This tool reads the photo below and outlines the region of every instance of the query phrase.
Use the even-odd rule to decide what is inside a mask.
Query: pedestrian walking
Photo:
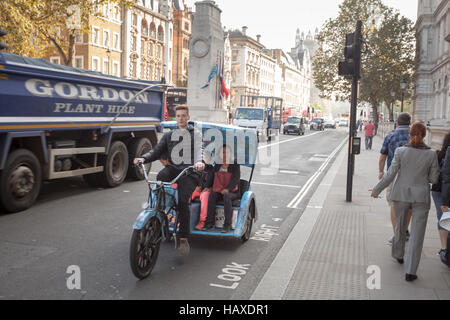
[[[442,175],[442,189],[441,193],[442,199],[442,204],[441,209],[443,213],[449,211],[450,203],[450,147],[448,147],[446,153],[441,171]],[[445,260],[448,267],[450,267],[450,233],[447,237]]]
[[[370,150],[372,149],[372,145],[375,128],[375,127],[372,123],[372,121],[368,121],[370,122],[365,126],[364,131],[365,129],[365,144],[366,150]]]
[[[441,251],[440,249],[439,254],[441,261],[445,264],[447,264],[447,240],[449,232],[440,225],[440,220],[442,216],[443,212],[441,207],[443,206],[443,196],[442,192],[443,182],[443,173],[441,173],[439,177],[438,183],[432,185],[432,196],[436,209],[437,216],[438,220],[438,229],[440,237],[441,243]],[[438,160],[441,171],[443,168],[444,162],[447,150],[450,150],[450,132],[445,136],[441,150],[437,151],[438,155]]]
[[[371,197],[378,198],[379,194],[393,182],[392,190],[388,196],[393,203],[395,217],[397,222],[392,250],[392,257],[396,259],[402,265],[404,262],[407,222],[407,218],[410,210],[412,210],[412,215],[411,234],[408,255],[406,259],[406,272],[405,281],[412,281],[417,279],[417,272],[420,261],[429,211],[431,202],[430,191],[430,183],[437,183],[439,176],[439,167],[436,152],[424,144],[423,140],[426,135],[426,126],[421,122],[417,121],[412,126],[410,132],[410,142],[403,147],[397,148],[391,165],[387,173],[373,189]]]
[[[388,171],[393,160],[396,149],[405,145],[409,142],[409,135],[410,129],[411,119],[410,115],[406,113],[399,114],[397,121],[397,128],[385,138],[382,148],[380,152],[379,165],[379,180],[383,179],[386,162]],[[390,213],[392,226],[395,234],[396,222],[393,207],[393,203],[388,198],[388,204],[390,208]],[[387,242],[391,245],[393,241],[393,237]],[[390,185],[387,189],[387,193],[389,193],[392,186]],[[408,226],[411,219],[411,212],[408,218]],[[410,233],[406,230],[407,241]]]

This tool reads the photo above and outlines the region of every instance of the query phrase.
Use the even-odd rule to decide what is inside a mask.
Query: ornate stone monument
[[[192,120],[219,123],[227,123],[227,112],[223,107],[223,103],[220,97],[220,73],[224,55],[224,35],[221,23],[221,11],[214,1],[207,0],[194,3],[196,7],[193,21],[190,45],[190,55],[188,73],[188,93],[187,102],[190,109]]]

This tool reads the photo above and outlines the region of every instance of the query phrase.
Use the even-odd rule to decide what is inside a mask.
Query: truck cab
[[[266,135],[268,127],[268,113],[266,109],[261,107],[238,107],[236,110],[233,125],[244,128],[256,129],[258,133],[258,139]]]

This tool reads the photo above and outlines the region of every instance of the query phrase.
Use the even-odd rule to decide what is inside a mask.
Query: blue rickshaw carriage
[[[241,177],[238,189],[240,198],[232,202],[233,215],[231,229],[229,233],[222,233],[222,227],[224,220],[224,203],[219,201],[216,204],[216,220],[215,229],[207,231],[201,231],[194,229],[200,219],[201,204],[198,198],[191,201],[190,206],[190,234],[205,237],[218,237],[236,239],[246,243],[250,238],[253,224],[257,217],[256,196],[251,190],[251,182],[255,167],[258,147],[256,130],[232,126],[198,122],[190,122],[189,126],[193,126],[202,132],[204,152],[210,155],[211,163],[213,165],[222,146],[226,144],[233,152],[234,163],[241,165]],[[144,171],[150,190],[148,201],[145,208],[138,217],[133,226],[133,235],[131,240],[130,255],[131,268],[136,277],[143,279],[149,276],[157,259],[161,241],[171,241],[175,236],[175,246],[177,246],[176,234],[178,230],[177,211],[177,191],[175,185],[180,178],[187,174],[200,174],[193,171],[193,166],[184,170],[172,181],[167,183],[150,181]],[[173,130],[178,128],[176,122],[163,122],[162,127],[168,129]]]
[[[216,228],[209,231],[199,231],[194,229],[200,218],[201,203],[199,198],[194,199],[191,203],[190,208],[191,215],[190,224],[190,229],[191,235],[195,235],[219,237],[228,237],[240,239],[244,242],[250,238],[253,223],[257,218],[257,214],[255,194],[251,190],[250,185],[254,172],[257,153],[257,134],[256,130],[237,127],[233,126],[199,122],[189,122],[190,126],[194,126],[198,129],[202,131],[204,151],[210,154],[213,164],[217,153],[224,144],[229,146],[234,149],[233,154],[234,162],[241,165],[241,176],[238,191],[241,197],[233,202],[233,215],[231,231],[225,234],[221,232],[224,220],[224,206],[223,201],[216,202]],[[176,122],[163,122],[162,127],[173,130],[177,128]],[[171,222],[170,228],[172,232],[175,222],[173,211],[168,214]]]

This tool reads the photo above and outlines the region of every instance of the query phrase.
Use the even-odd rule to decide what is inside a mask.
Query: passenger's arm
[[[232,165],[232,170],[233,168],[232,174],[232,178],[229,184],[226,189],[228,189],[231,193],[235,188],[235,187],[239,185],[240,179],[240,165]]]

